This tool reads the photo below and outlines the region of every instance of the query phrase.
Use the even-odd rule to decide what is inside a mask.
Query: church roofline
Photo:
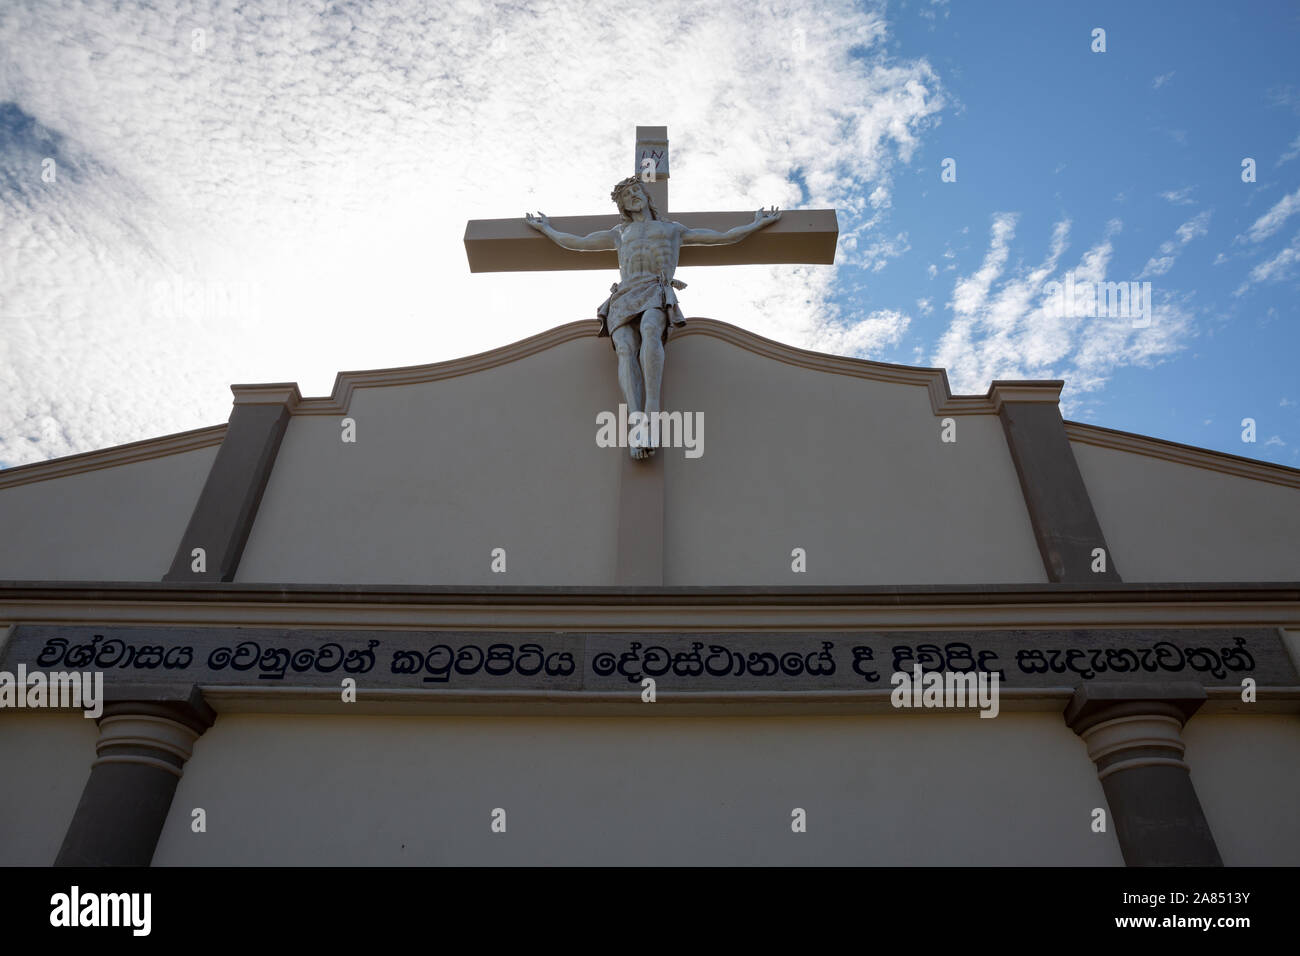
[[[835,355],[794,347],[715,319],[692,317],[686,326],[672,334],[673,339],[699,335],[720,339],[763,357],[798,367],[889,383],[926,387],[934,415],[997,414],[1004,401],[1056,403],[1064,380],[996,380],[984,395],[954,395],[945,369],[903,365]],[[261,401],[271,394],[282,394],[291,414],[341,415],[347,413],[356,388],[421,384],[494,368],[560,345],[596,335],[596,322],[583,320],[562,325],[505,346],[457,359],[423,365],[339,372],[329,397],[300,398],[296,384],[284,383],[231,386],[238,402]],[[1066,421],[1065,426],[1070,440],[1124,451],[1300,489],[1300,469],[1094,425]]]
[[[715,319],[692,317],[687,326],[673,333],[673,339],[698,335],[719,339],[762,357],[811,370],[926,388],[935,416],[997,414],[1004,401],[1057,403],[1063,380],[995,380],[984,395],[953,395],[945,369],[903,365],[835,355],[793,347]],[[293,415],[346,415],[355,389],[421,384],[492,369],[597,333],[597,322],[580,319],[491,350],[456,359],[420,365],[338,372],[330,396],[303,398],[296,383],[232,384],[235,404],[281,404]],[[1064,425],[1071,440],[1300,489],[1300,469],[1094,425],[1068,421]],[[219,445],[225,437],[227,425],[223,424],[0,470],[0,489]]]
[[[16,466],[0,470],[0,489],[149,460],[220,445],[224,439],[228,425],[224,424],[210,426],[48,460]]]
[[[684,328],[673,332],[673,339],[699,335],[720,339],[758,355],[798,367],[895,384],[905,384],[927,388],[935,415],[996,414],[1003,400],[1055,402],[1064,383],[1060,380],[995,381],[984,395],[953,395],[945,369],[886,363],[807,350],[771,340],[725,322],[694,316]],[[595,337],[597,324],[587,319],[556,327],[502,347],[461,358],[422,365],[339,372],[329,396],[302,398],[295,383],[232,384],[236,403],[285,404],[294,415],[346,415],[355,389],[422,384],[481,371],[508,364],[576,339]]]
[[[1236,476],[1250,478],[1293,488],[1300,488],[1300,469],[1124,431],[1066,420],[1065,425],[1066,435],[1074,442],[1140,454],[1180,464],[1204,468]]]

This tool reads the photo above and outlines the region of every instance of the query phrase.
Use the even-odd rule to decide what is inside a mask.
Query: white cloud
[[[1181,248],[1195,239],[1204,236],[1208,233],[1208,224],[1211,213],[1206,210],[1179,226],[1175,232],[1175,239],[1163,242],[1159,249],[1159,255],[1148,260],[1138,278],[1142,279],[1161,276],[1168,272],[1174,264]]]
[[[1176,260],[1176,256],[1167,254],[1149,259],[1139,276],[1139,279],[1144,279],[1161,276],[1171,269]],[[1162,246],[1162,252],[1165,247],[1172,245],[1165,242]]]
[[[1287,151],[1280,157],[1274,167],[1278,167],[1300,156],[1300,134],[1297,135],[1288,146]]]
[[[1290,84],[1272,88],[1267,91],[1271,105],[1290,109],[1294,113],[1300,114],[1300,90]]]
[[[1068,270],[1077,282],[1104,282],[1113,252],[1112,238],[1122,226],[1112,219],[1100,240],[1084,252],[1073,269],[1063,270],[1061,261],[1068,244],[1070,222],[1057,222],[1048,251],[1039,265],[1007,268],[1017,217],[1004,213],[993,216],[989,248],[982,265],[970,276],[958,278],[950,304],[955,315],[932,356],[932,364],[947,368],[955,392],[983,393],[994,379],[1065,379],[1064,406],[1077,401],[1082,394],[1102,388],[1115,368],[1127,365],[1149,366],[1178,350],[1191,328],[1190,317],[1171,296],[1156,304],[1149,326],[1139,329],[1132,318],[1086,317],[1079,308],[1075,314],[1061,314],[1049,307],[1046,285],[1050,281],[1064,282]]]
[[[1158,75],[1153,78],[1153,89],[1159,90],[1164,85],[1174,76],[1176,71],[1170,71],[1169,73]]]
[[[938,14],[945,20],[949,18],[949,0],[929,0],[929,7],[922,6],[919,12],[922,17],[934,23]]]
[[[878,310],[857,321],[850,321],[846,326],[823,326],[812,334],[809,347],[817,351],[868,358],[887,346],[897,344],[902,338],[910,324],[910,318],[902,313],[894,310]]]
[[[1257,265],[1252,269],[1247,279],[1235,290],[1234,295],[1240,296],[1252,285],[1262,282],[1279,281],[1288,278],[1292,273],[1292,267],[1300,261],[1300,234],[1296,235],[1289,246],[1280,251],[1272,257]]]
[[[1207,210],[1179,226],[1175,233],[1180,244],[1185,245],[1194,239],[1204,236],[1208,233],[1208,224],[1211,213]]]
[[[1258,218],[1246,233],[1246,237],[1253,242],[1259,242],[1277,232],[1288,218],[1300,211],[1300,188],[1296,191],[1283,197],[1267,212]]]
[[[629,172],[635,124],[667,123],[673,151],[672,209],[743,209],[800,203],[801,191],[788,175],[797,168],[807,186],[806,205],[839,210],[846,262],[876,268],[906,250],[906,234],[878,236],[895,168],[909,161],[945,103],[929,63],[888,50],[884,9],[841,0],[818,5],[664,2],[652,20],[591,0],[554,10],[501,3],[332,5],[194,0],[167,10],[95,0],[75,5],[9,0],[0,21],[0,105],[13,104],[0,161],[5,242],[0,243],[0,380],[14,384],[0,391],[0,463],[11,465],[220,422],[230,414],[229,382],[298,380],[306,394],[326,393],[339,369],[415,364],[468,355],[593,313],[609,282],[593,272],[469,275],[462,239],[467,218],[513,217],[540,208],[552,215],[610,212],[609,187]],[[846,326],[832,305],[834,269],[765,266],[683,271],[687,314],[711,315],[802,346],[830,340],[869,349],[906,324],[879,314]],[[154,308],[157,283],[200,293],[181,307]],[[52,150],[60,166],[56,184],[39,181],[40,160]],[[653,81],[630,51],[642,48],[653,35]],[[190,48],[194,28],[206,30],[202,54]]]
[[[899,257],[911,248],[907,240],[907,234],[903,232],[890,239],[880,239],[867,245],[864,250],[858,264],[873,271],[878,272],[885,267],[890,259]]]
[[[1180,190],[1165,191],[1160,194],[1162,198],[1171,203],[1177,205],[1191,205],[1194,201],[1190,197],[1194,187],[1187,187]]]

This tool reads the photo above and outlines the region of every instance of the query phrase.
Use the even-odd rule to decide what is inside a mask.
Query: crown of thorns
[[[637,176],[630,176],[620,181],[614,188],[610,195],[611,200],[618,204],[620,195],[627,189],[634,185],[640,185],[642,180]]]

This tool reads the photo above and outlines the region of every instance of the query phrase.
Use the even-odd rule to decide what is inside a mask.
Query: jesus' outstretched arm
[[[684,245],[720,245],[736,243],[755,232],[777,221],[782,214],[774,205],[771,209],[761,209],[756,212],[754,220],[750,223],[736,227],[725,232],[702,228],[692,229],[684,229],[681,235],[681,240]]]
[[[604,251],[616,249],[616,236],[614,230],[603,230],[594,232],[586,236],[577,236],[555,230],[544,213],[539,212],[536,216],[527,213],[525,219],[528,225],[545,235],[558,245],[566,249],[577,251]]]

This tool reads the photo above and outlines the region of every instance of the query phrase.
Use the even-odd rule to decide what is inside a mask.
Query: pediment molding
[[[462,358],[430,364],[380,369],[338,372],[330,396],[303,398],[289,405],[294,415],[338,415],[347,413],[356,389],[422,384],[453,378],[509,364],[577,339],[597,336],[598,324],[589,320],[569,323],[495,349]],[[265,385],[232,385],[237,400],[247,391],[267,389]]]
[[[217,425],[77,454],[0,470],[0,489],[144,461],[192,451],[222,444],[227,430],[227,424]]]
[[[945,370],[892,364],[828,354],[789,346],[715,319],[692,317],[684,328],[673,332],[672,339],[702,335],[721,340],[757,355],[801,368],[888,383],[922,387],[928,391],[933,412],[937,415],[995,414],[1002,401],[1057,401],[1062,381],[994,382],[986,395],[953,395]],[[415,366],[340,372],[329,396],[298,399],[294,384],[284,383],[231,386],[238,402],[265,401],[253,396],[282,395],[294,414],[319,415],[346,415],[356,389],[429,383],[498,367],[581,338],[596,337],[599,324],[586,319],[554,328],[503,347],[454,360]]]
[[[1238,456],[1142,435],[1077,422],[1065,421],[1066,436],[1073,442],[1132,453],[1236,476],[1254,479],[1300,490],[1300,469]]]

